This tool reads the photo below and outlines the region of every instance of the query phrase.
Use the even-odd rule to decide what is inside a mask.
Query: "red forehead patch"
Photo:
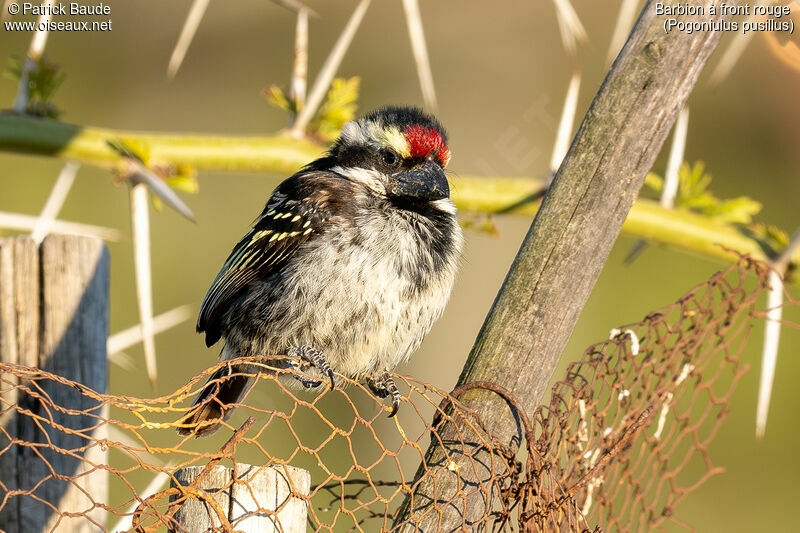
[[[420,126],[411,126],[402,132],[409,145],[411,157],[426,157],[433,155],[438,158],[443,167],[448,164],[450,157],[450,153],[440,133],[434,129]]]

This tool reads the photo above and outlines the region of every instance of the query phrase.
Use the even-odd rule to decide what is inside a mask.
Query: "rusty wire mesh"
[[[717,274],[673,304],[612,333],[611,338],[590,347],[553,387],[551,398],[532,413],[520,413],[527,427],[527,440],[518,452],[504,446],[486,432],[478,416],[449,394],[411,377],[395,376],[404,398],[396,419],[386,419],[387,407],[359,382],[317,395],[294,392],[283,384],[267,360],[247,360],[259,380],[222,431],[206,439],[179,438],[174,429],[194,394],[220,365],[210,368],[167,397],[145,399],[97,393],[80,384],[39,369],[2,364],[0,455],[0,518],[4,524],[39,523],[45,530],[78,531],[78,524],[90,524],[90,530],[182,531],[181,512],[207,513],[219,531],[234,531],[242,521],[258,514],[276,525],[276,531],[298,531],[280,522],[292,505],[306,506],[308,518],[301,531],[386,531],[398,528],[393,522],[403,501],[425,477],[461,476],[447,464],[416,470],[440,425],[451,421],[461,428],[457,442],[448,442],[450,453],[475,449],[476,444],[490,454],[490,478],[475,490],[498,497],[476,531],[649,531],[670,523],[692,529],[676,515],[676,507],[687,495],[720,470],[708,455],[708,446],[723,420],[732,391],[747,369],[739,357],[753,325],[764,316],[757,303],[767,284],[765,266],[743,259],[737,265]],[[235,468],[226,486],[256,496],[247,483],[263,470],[278,472],[281,497],[235,512],[232,505],[215,499],[219,492],[202,489],[204,478],[221,465]],[[53,392],[61,387],[73,391],[69,405],[56,405]],[[176,470],[195,466],[194,483],[178,480]],[[110,491],[94,490],[98,476],[111,478]],[[304,486],[294,467],[310,470],[310,485]],[[73,492],[70,508],[64,508],[64,493]],[[453,498],[468,499],[467,488]],[[786,306],[798,306],[800,302],[789,299]]]

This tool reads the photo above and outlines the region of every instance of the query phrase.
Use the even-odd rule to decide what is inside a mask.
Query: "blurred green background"
[[[68,77],[54,100],[66,122],[123,129],[236,135],[273,133],[285,126],[286,114],[266,103],[259,91],[268,84],[288,85],[293,53],[294,14],[263,0],[212,2],[175,80],[167,81],[166,65],[191,1],[140,0],[136,2],[111,2],[113,31],[104,33],[51,33],[46,56],[62,66]],[[577,114],[580,119],[607,71],[606,53],[620,2],[574,2],[591,40],[573,61],[562,49],[553,5],[548,2],[472,2],[428,0],[421,6],[439,103],[439,117],[449,130],[455,175],[546,176],[564,92],[575,65],[584,73]],[[775,58],[763,36],[755,36],[730,76],[718,87],[708,85],[708,68],[688,102],[691,109],[686,160],[703,159],[714,178],[712,189],[720,198],[748,195],[764,203],[759,219],[792,231],[800,224],[800,74]],[[797,531],[793,507],[799,496],[800,457],[796,439],[800,431],[792,384],[800,372],[800,335],[787,329],[783,338],[766,437],[757,441],[753,433],[760,353],[760,330],[757,326],[743,359],[753,367],[733,397],[730,416],[713,444],[712,458],[727,471],[713,478],[678,507],[678,516],[701,531]],[[188,302],[196,308],[222,262],[284,175],[200,173],[200,194],[183,197],[198,218],[194,225],[168,210],[152,216],[155,309],[157,314]],[[499,237],[469,231],[464,266],[449,307],[412,361],[398,370],[447,390],[452,388],[476,334],[531,220],[510,216],[497,218]],[[606,338],[611,327],[641,319],[648,311],[670,303],[722,266],[705,259],[651,246],[629,267],[622,262],[633,241],[622,236],[618,242],[571,339],[566,360],[576,360],[587,345]],[[373,3],[338,74],[361,77],[360,111],[391,103],[423,104],[400,1],[380,1]],[[0,157],[0,211],[36,214],[41,210],[63,161],[2,153]],[[59,218],[120,228],[130,234],[127,190],[113,186],[110,173],[84,166]],[[217,349],[207,349],[190,321],[157,337],[159,394],[168,393],[216,360]],[[137,324],[130,241],[109,244],[112,259],[111,332]],[[311,81],[356,3],[309,1],[322,17],[311,20],[309,66]],[[131,373],[111,366],[111,392],[147,396],[153,394],[143,372]],[[32,35],[1,31],[0,56],[24,55]],[[17,88],[14,82],[0,79],[0,104],[10,108]],[[128,351],[144,369],[140,347]],[[653,170],[663,173],[663,153]],[[721,47],[725,48],[733,36],[725,35]]]

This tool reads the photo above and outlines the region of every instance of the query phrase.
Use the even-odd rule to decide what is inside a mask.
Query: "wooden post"
[[[94,504],[107,502],[107,473],[103,470],[92,470],[90,464],[107,464],[106,454],[94,439],[103,439],[102,429],[85,432],[99,422],[90,415],[103,416],[105,411],[97,403],[73,388],[51,382],[39,381],[40,392],[28,381],[4,374],[0,386],[0,422],[3,428],[0,438],[0,479],[8,491],[19,490],[32,492],[10,497],[2,504],[5,493],[0,487],[0,530],[10,533],[37,533],[46,531],[95,532],[104,522],[105,511]],[[101,240],[72,236],[48,236],[39,249],[29,237],[0,238],[0,361],[44,369],[102,392],[107,388],[108,285],[109,271],[108,254]],[[82,412],[76,415],[45,407],[39,399],[14,386],[18,384],[49,398],[55,406]],[[31,445],[9,445],[9,438]],[[41,417],[37,421],[22,409]]]
[[[239,463],[233,469],[219,465],[213,468],[197,487],[211,494],[233,529],[245,533],[304,533],[307,529],[307,502],[295,495],[309,496],[311,479],[309,471],[289,466],[277,466],[261,467]],[[206,502],[193,498],[186,501],[174,515],[174,520],[181,526],[172,530],[190,533],[201,533],[223,525],[214,508]],[[176,470],[172,487],[190,485],[203,470],[204,466],[191,466]]]
[[[656,14],[656,0],[649,0],[590,106],[528,232],[481,329],[457,384],[489,382],[502,386],[519,399],[520,408],[531,415],[542,400],[573,329],[650,168],[722,32],[708,31],[664,33],[664,17]],[[408,495],[394,525],[403,533],[426,531],[454,532],[479,527],[493,508],[494,486],[488,483],[500,475],[491,457],[482,449],[459,455],[439,446],[459,437],[461,430],[448,422],[433,439],[416,476],[414,492]],[[516,446],[523,440],[521,420],[498,393],[475,389],[460,399],[483,420],[487,431],[502,444]],[[702,15],[684,15],[677,20],[690,23],[706,20]],[[660,0],[665,5],[676,6],[679,0]],[[438,476],[428,473],[440,468]],[[483,490],[466,490],[480,485]]]

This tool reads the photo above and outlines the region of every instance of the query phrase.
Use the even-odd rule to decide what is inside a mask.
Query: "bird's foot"
[[[371,377],[367,377],[366,382],[371,391],[377,396],[381,398],[385,398],[391,395],[392,403],[392,409],[389,418],[393,417],[397,414],[400,404],[402,398],[391,375],[388,372],[384,372],[378,379],[374,379]]]
[[[335,379],[334,374],[323,352],[317,350],[309,346],[304,345],[292,348],[286,354],[291,358],[297,358],[311,366],[316,368],[330,379],[330,383],[331,389],[335,388]],[[322,384],[322,382],[300,374],[295,374],[293,377],[299,381],[305,388],[316,388]],[[302,370],[302,364],[297,362],[296,359],[289,359],[289,365],[296,370]]]

